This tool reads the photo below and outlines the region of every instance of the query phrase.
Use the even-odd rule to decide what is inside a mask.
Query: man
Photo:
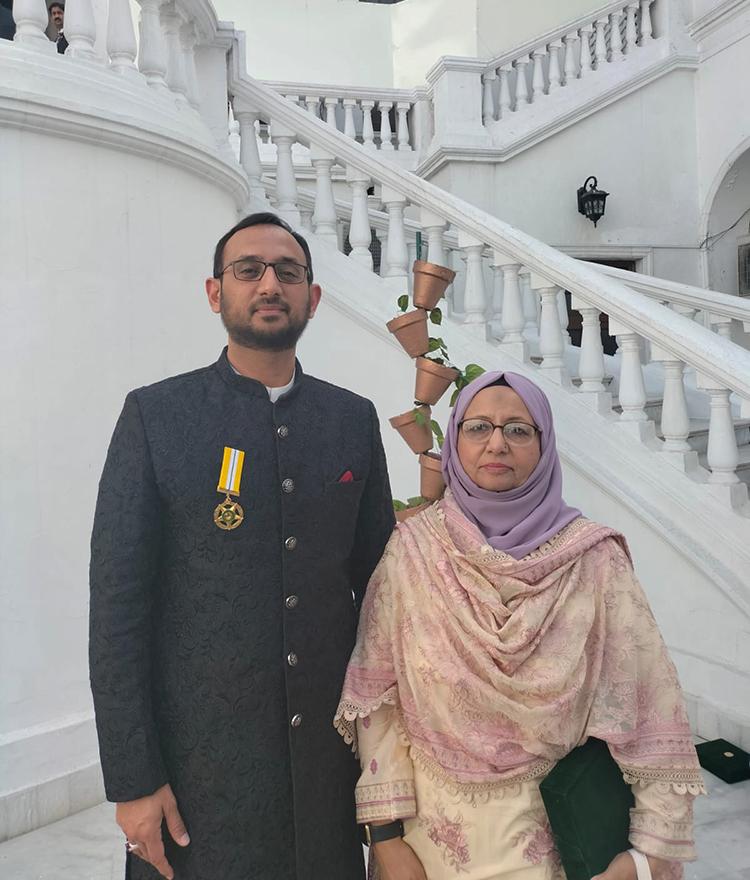
[[[58,53],[64,54],[68,46],[68,42],[65,37],[63,32],[64,24],[64,3],[57,0],[48,6],[49,17],[56,30],[56,36],[54,40],[56,43]]]
[[[320,301],[306,241],[275,215],[264,213],[247,217],[220,239],[206,289],[211,309],[222,316],[230,341],[216,364],[129,393],[113,437],[101,481],[92,541],[90,662],[105,787],[128,842],[128,877],[137,880],[165,877],[181,880],[355,880],[363,874],[362,851],[355,823],[353,791],[360,769],[332,725],[366,583],[394,526],[391,499],[376,414],[370,401],[304,374],[295,357],[296,343]]]

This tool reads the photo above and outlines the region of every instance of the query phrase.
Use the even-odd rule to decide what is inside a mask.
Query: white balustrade
[[[578,33],[574,31],[564,36],[564,45],[565,49],[564,60],[564,84],[568,85],[575,80],[577,68],[576,59],[576,50],[579,39]]]
[[[639,2],[630,2],[626,7],[626,24],[624,52],[628,55],[632,53],[636,48],[637,44],[637,34],[636,17],[639,7]]]
[[[326,113],[326,121],[333,129],[337,129],[336,109],[338,105],[338,98],[326,97],[324,101]]]
[[[410,138],[408,124],[408,113],[411,106],[409,102],[397,102],[396,106],[398,118],[397,129],[397,135],[398,149],[402,151],[411,149],[410,142]]]
[[[132,78],[140,78],[135,62],[137,51],[137,46],[130,4],[128,0],[110,0],[107,27],[107,50],[110,60],[110,67],[115,73]]]
[[[539,332],[539,349],[543,359],[541,366],[547,376],[560,384],[568,384],[569,380],[563,357],[564,351],[563,337],[560,324],[560,317],[558,307],[558,300],[559,288],[555,286],[550,286],[546,279],[541,279],[532,272],[531,279],[531,285],[537,292],[541,300],[541,312]]]
[[[183,53],[184,67],[187,89],[187,98],[190,105],[197,110],[201,109],[198,89],[198,81],[195,63],[195,47],[197,39],[194,22],[186,21],[179,28],[180,45]]]
[[[48,14],[45,0],[15,0],[12,11],[16,27],[14,42],[39,50],[54,53],[56,49],[55,44],[50,41],[45,32],[48,25]]]
[[[369,215],[367,189],[370,184],[370,177],[363,173],[352,168],[347,168],[346,177],[351,190],[351,217],[349,233],[349,240],[351,247],[350,258],[372,271],[373,263],[370,248],[372,237],[369,221]]]
[[[305,232],[314,233],[312,222],[313,211],[308,208],[306,209],[300,208],[300,221],[301,227]]]
[[[610,23],[610,49],[609,58],[610,62],[615,62],[623,60],[622,43],[620,28],[621,17],[622,13],[618,10],[611,13],[609,17]]]
[[[596,64],[596,69],[600,70],[607,61],[606,28],[608,21],[605,17],[594,21],[595,31],[595,45],[594,56]]]
[[[580,391],[585,392],[601,392],[605,390],[603,382],[605,371],[604,355],[601,334],[600,314],[599,310],[588,305],[579,304],[578,308],[582,317],[582,331],[579,364],[579,376],[581,380]]]
[[[380,149],[383,151],[393,151],[392,132],[390,121],[390,112],[392,105],[392,101],[378,101],[378,107],[380,111]]]
[[[458,237],[459,246],[464,252],[466,260],[466,278],[464,292],[464,325],[482,325],[481,331],[484,336],[484,324],[487,305],[482,256],[484,243],[460,230]]]
[[[313,95],[305,95],[305,106],[310,115],[316,118],[319,118],[319,113],[320,97]]]
[[[187,83],[184,66],[184,59],[178,33],[180,21],[174,1],[161,6],[161,19],[167,51],[167,60],[166,83],[179,101],[187,103]]]
[[[382,201],[388,215],[388,237],[386,255],[386,268],[384,276],[406,282],[408,265],[408,251],[406,241],[404,223],[404,211],[406,199],[403,195],[383,185],[381,196]]]
[[[707,388],[710,398],[710,413],[707,460],[711,472],[709,482],[726,485],[737,483],[739,479],[736,473],[739,457],[735,432],[732,417],[729,390],[724,388]]]
[[[493,70],[482,74],[482,111],[483,123],[486,125],[494,120],[494,110],[495,104],[493,90],[496,75]]]
[[[532,52],[533,67],[532,76],[532,102],[536,102],[545,92],[544,72],[544,60],[547,55],[547,47],[540,47]]]
[[[511,110],[512,102],[510,89],[509,78],[512,69],[512,65],[505,65],[499,69],[498,74],[500,79],[499,98],[499,117],[504,118],[508,116]]]
[[[531,286],[531,270],[526,267],[522,267],[519,271],[519,283],[521,291],[522,307],[524,318],[524,335],[527,339],[538,335],[538,298],[536,293]]]
[[[296,178],[292,156],[292,145],[297,140],[294,131],[276,123],[272,119],[270,128],[271,138],[277,149],[276,188],[276,209],[280,216],[293,224],[298,224],[300,220],[299,211],[297,205],[297,189]]]
[[[523,336],[523,330],[525,322],[519,278],[519,271],[522,265],[512,261],[512,257],[497,249],[493,251],[492,265],[501,267],[503,275],[502,332],[502,346],[513,356],[524,361],[528,356],[528,348]]]
[[[548,94],[556,90],[561,86],[560,51],[563,46],[562,40],[554,40],[549,45],[549,67],[548,78],[549,82],[548,89]]]
[[[423,233],[427,239],[427,261],[437,265],[447,266],[447,255],[444,240],[444,233],[446,226],[445,220],[441,217],[428,211],[421,209],[420,214],[420,220]]]
[[[338,242],[337,233],[337,216],[331,176],[331,169],[336,158],[331,154],[312,145],[310,154],[311,160],[316,176],[315,205],[313,216],[313,224],[316,235],[336,246]]]
[[[515,61],[514,65],[516,72],[516,82],[514,108],[516,112],[521,111],[528,102],[528,86],[526,76],[526,68],[530,60],[530,56],[523,56]]]
[[[366,149],[375,150],[376,146],[374,140],[374,132],[372,120],[372,113],[376,102],[373,100],[363,100],[360,102],[363,115],[362,137],[363,141],[363,145]]]
[[[235,98],[233,105],[234,116],[240,127],[240,163],[247,175],[250,187],[251,197],[262,202],[267,202],[265,190],[261,181],[262,173],[262,166],[259,153],[255,126],[258,119],[258,113],[244,105],[240,100]]]
[[[345,116],[344,129],[344,134],[348,137],[355,139],[356,131],[354,117],[354,109],[357,103],[355,99],[348,98],[344,98],[343,103]]]
[[[645,409],[647,397],[643,377],[641,359],[640,337],[637,333],[628,330],[616,334],[621,358],[619,388],[619,401],[622,411],[619,419],[623,422],[644,422],[648,419]]]
[[[664,438],[664,451],[683,453],[691,451],[687,438],[690,432],[690,424],[684,386],[684,364],[680,361],[672,359],[664,359],[662,363],[664,372],[664,381],[662,411],[661,416],[661,432]]]
[[[639,45],[643,45],[649,42],[653,36],[653,32],[650,7],[653,0],[640,0],[640,7],[641,15],[640,30]]]
[[[64,31],[68,46],[65,54],[71,57],[92,61],[98,60],[94,47],[96,36],[96,23],[91,0],[68,0],[65,7],[65,24]]]
[[[581,46],[579,70],[580,79],[588,75],[592,70],[591,37],[593,30],[592,25],[588,25],[581,28],[580,34],[581,40]]]
[[[495,264],[494,255],[490,262],[493,274],[493,281],[491,311],[489,325],[489,335],[498,340],[502,338],[503,334],[502,318],[503,310],[503,266]]]
[[[167,86],[165,78],[167,70],[167,52],[161,26],[159,11],[161,0],[139,0],[141,8],[141,14],[139,26],[139,43],[138,64],[140,72],[144,75],[149,86],[159,92],[167,92]]]

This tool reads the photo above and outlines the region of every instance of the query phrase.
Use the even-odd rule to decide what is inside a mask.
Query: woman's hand
[[[592,878],[592,880],[637,880],[637,874],[634,860],[628,852],[623,852],[616,856],[604,872]],[[647,857],[653,880],[670,880],[674,875],[675,863],[651,856]]]
[[[400,837],[373,844],[373,850],[381,876],[381,880],[427,880],[426,874],[418,857],[407,843]]]

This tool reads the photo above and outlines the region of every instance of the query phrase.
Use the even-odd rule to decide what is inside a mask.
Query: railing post
[[[367,191],[370,181],[369,176],[353,167],[347,167],[346,172],[347,181],[351,189],[352,206],[349,236],[349,241],[352,249],[349,255],[351,259],[359,263],[369,270],[373,271],[373,262],[370,250],[372,235],[369,220],[369,213]]]
[[[408,122],[408,113],[411,106],[410,102],[397,102],[396,106],[398,118],[397,129],[397,134],[398,150],[405,151],[411,150]]]
[[[564,37],[565,50],[564,61],[564,81],[565,85],[569,85],[576,77],[576,72],[577,68],[576,61],[576,43],[579,39],[578,33],[574,31]]]
[[[292,156],[292,146],[296,141],[296,132],[276,123],[271,119],[271,140],[277,147],[276,192],[276,211],[285,219],[293,225],[299,224],[300,216],[297,204],[297,193],[296,178]]]
[[[618,395],[621,412],[618,424],[637,439],[654,448],[659,444],[656,438],[654,421],[649,420],[645,408],[647,399],[642,370],[640,335],[616,319],[609,317],[609,332],[617,337],[619,347],[620,363],[619,390]]]
[[[312,117],[319,118],[319,111],[320,97],[313,95],[305,95],[305,107]]]
[[[268,204],[266,193],[262,181],[262,166],[258,149],[255,123],[259,116],[257,112],[244,105],[240,99],[234,98],[233,103],[234,116],[240,127],[240,162],[248,178],[250,189],[250,195],[252,199]]]
[[[22,45],[52,54],[56,52],[55,44],[49,40],[45,32],[48,25],[48,14],[45,0],[15,0],[12,12],[16,27],[14,41]]]
[[[610,13],[609,17],[610,23],[610,51],[609,58],[610,62],[615,62],[623,60],[622,43],[620,28],[620,22],[622,13],[620,10]]]
[[[161,6],[161,18],[167,51],[167,62],[166,81],[169,88],[180,102],[187,103],[187,83],[184,66],[184,60],[178,34],[180,19],[174,2],[169,2]]]
[[[609,19],[605,18],[595,20],[595,50],[594,54],[596,62],[596,69],[600,71],[607,61],[607,54],[606,35],[605,30]]]
[[[554,40],[549,45],[549,69],[548,78],[549,82],[548,93],[552,92],[559,88],[561,84],[560,51],[563,46],[562,40]]]
[[[493,273],[493,280],[491,313],[489,325],[489,336],[497,340],[501,340],[503,333],[502,321],[503,309],[503,266],[496,263],[494,250],[490,263]]]
[[[539,332],[539,349],[543,359],[540,367],[549,378],[561,385],[566,386],[570,385],[570,380],[563,357],[564,351],[563,338],[560,325],[560,317],[558,309],[558,295],[560,291],[559,287],[550,285],[548,280],[531,272],[531,288],[536,290],[541,299],[541,314]]]
[[[378,101],[378,107],[380,111],[380,151],[393,151],[392,132],[390,121],[390,110],[394,102],[386,101]]]
[[[384,185],[381,189],[381,199],[388,215],[388,234],[385,278],[394,279],[394,285],[399,289],[407,290],[408,251],[406,241],[404,223],[404,210],[407,199],[400,193]]]
[[[139,70],[145,76],[147,84],[159,93],[168,91],[165,78],[167,69],[167,53],[161,26],[159,11],[161,0],[139,0],[141,7],[141,14],[139,26],[140,35],[138,59]]]
[[[338,102],[338,98],[332,97],[325,97],[324,102],[326,113],[325,121],[333,128],[337,130],[336,109]]]
[[[523,336],[523,329],[525,323],[519,279],[519,270],[522,266],[510,256],[494,248],[492,264],[502,268],[503,276],[502,340],[501,345],[506,352],[517,359],[523,361],[528,361],[528,346]]]
[[[626,7],[626,28],[624,52],[629,55],[636,48],[637,40],[636,15],[640,6],[638,2],[630,2]]]
[[[605,375],[605,366],[601,334],[600,311],[572,295],[571,306],[582,314],[582,332],[578,372],[581,382],[578,398],[601,414],[608,414],[611,410],[612,397],[606,390],[603,382]]]
[[[446,225],[445,219],[421,207],[420,212],[420,221],[422,229],[427,238],[428,249],[426,258],[428,262],[443,266],[447,266],[447,256],[445,248],[443,235]]]
[[[581,47],[579,73],[579,77],[582,78],[592,71],[592,60],[590,42],[591,34],[593,29],[591,25],[586,25],[580,29]]]
[[[526,75],[526,68],[531,58],[527,55],[515,60],[514,65],[516,72],[516,83],[514,108],[515,112],[521,111],[529,103],[528,98],[529,96]]]
[[[319,148],[312,144],[310,150],[311,162],[315,170],[316,176],[315,206],[313,216],[315,234],[333,245],[338,247],[337,224],[337,217],[331,178],[331,169],[335,159],[333,155]]]
[[[354,119],[354,109],[357,103],[355,99],[348,98],[344,98],[343,103],[345,114],[344,135],[354,140],[356,139],[356,131]]]
[[[94,47],[96,39],[96,23],[91,0],[68,0],[65,7],[65,22],[64,33],[69,45],[65,54],[75,58],[93,61],[100,60],[96,54]]]
[[[465,252],[467,266],[464,296],[464,324],[479,332],[484,339],[486,334],[485,326],[487,305],[482,262],[482,255],[484,248],[484,243],[459,229],[458,238],[458,246]]]
[[[542,46],[532,51],[531,55],[533,60],[532,83],[532,102],[536,102],[545,92],[545,87],[543,67],[543,63],[547,53],[547,46]]]
[[[525,338],[528,339],[538,335],[538,296],[531,286],[531,270],[523,265],[519,271],[519,282],[521,293],[523,316],[524,314],[524,328],[523,333]]]
[[[653,38],[653,31],[650,7],[653,0],[640,0],[641,16],[639,45],[643,46]]]
[[[491,135],[483,122],[483,91],[482,74],[487,72],[487,64],[477,59],[443,57],[427,72],[427,78],[432,90],[435,143],[445,146],[491,146]]]
[[[493,122],[495,118],[495,104],[493,92],[493,84],[497,77],[494,70],[482,73],[482,119],[485,126]]]
[[[499,101],[499,118],[506,118],[511,111],[512,103],[509,82],[509,75],[512,69],[512,65],[508,64],[500,68],[498,73],[500,78]]]
[[[374,131],[372,121],[372,112],[375,105],[375,100],[363,100],[360,102],[363,114],[363,126],[362,131],[363,143],[363,147],[370,150],[376,150],[376,146],[374,140]]]
[[[107,50],[110,60],[110,67],[115,73],[135,79],[140,79],[135,62],[137,47],[130,4],[127,0],[110,0],[107,27]]]
[[[195,54],[196,34],[194,24],[190,21],[184,21],[179,30],[180,44],[182,48],[187,89],[187,100],[195,110],[201,109],[198,94],[197,76],[195,64]]]

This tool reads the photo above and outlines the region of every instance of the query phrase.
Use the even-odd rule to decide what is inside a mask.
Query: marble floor
[[[0,844],[0,880],[121,880],[124,876],[124,853],[123,838],[114,823],[114,807],[105,803],[33,832]],[[729,786],[709,774],[705,774],[709,796],[696,801],[696,836],[700,859],[686,868],[686,880],[750,880],[750,781]]]

